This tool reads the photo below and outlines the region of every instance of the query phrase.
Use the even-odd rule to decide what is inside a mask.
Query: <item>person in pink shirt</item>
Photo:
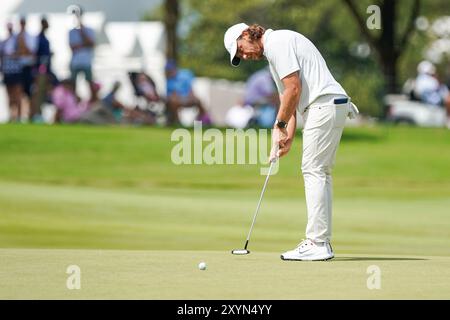
[[[82,116],[89,110],[89,105],[87,101],[81,101],[75,94],[73,81],[69,80],[64,80],[52,91],[52,100],[57,109],[56,117],[54,122],[64,122],[71,123],[79,121]]]

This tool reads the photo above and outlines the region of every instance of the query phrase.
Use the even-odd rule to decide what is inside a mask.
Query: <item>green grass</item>
[[[346,128],[338,154],[334,177],[333,246],[338,257],[330,263],[287,263],[279,260],[279,253],[291,248],[303,237],[306,217],[300,162],[300,134],[290,154],[281,160],[280,170],[270,181],[250,244],[251,256],[235,258],[228,252],[243,245],[264,179],[259,173],[261,165],[174,165],[170,160],[171,149],[176,143],[169,140],[173,130],[158,128],[10,125],[1,125],[0,130],[0,249],[0,280],[0,298],[240,298],[300,299],[305,298],[449,298],[448,279],[450,244],[450,130],[397,127]],[[65,289],[65,265],[78,264],[87,272],[83,288],[79,293]],[[383,273],[383,290],[369,290],[365,287],[366,269],[371,264],[379,265]],[[304,275],[310,275],[302,290],[281,290],[285,281],[304,281]],[[208,271],[201,272],[195,267],[204,259],[208,264]],[[162,282],[171,276],[173,281],[164,289]],[[237,290],[236,285],[242,281],[246,290]],[[254,270],[254,277],[244,277],[248,270]],[[47,283],[51,284],[46,294],[41,288]],[[226,282],[233,274],[235,281]],[[343,283],[350,283],[347,292]],[[314,284],[318,290],[311,294]],[[43,273],[38,277],[34,270]]]
[[[0,254],[4,259],[0,273],[2,284],[0,291],[0,299],[99,299],[290,299],[448,299],[450,292],[448,281],[450,274],[450,259],[441,257],[427,257],[376,255],[342,255],[331,262],[283,262],[275,254],[256,252],[248,256],[233,256],[227,252],[207,251],[156,251],[58,250],[0,249]],[[69,276],[66,272],[68,267],[76,264],[80,269],[80,290],[68,290],[66,284]],[[369,290],[367,286],[368,267],[374,265],[380,268],[381,288]],[[207,268],[204,272],[196,268],[200,261],[207,261]]]
[[[107,128],[72,126],[38,126],[2,125],[0,129],[0,180],[7,181],[60,185],[94,186],[104,188],[132,188],[134,192],[146,192],[155,188],[173,188],[190,190],[259,190],[261,184],[260,165],[174,165],[170,159],[172,147],[177,143],[170,141],[172,130],[155,128],[125,128],[115,127]],[[450,131],[443,129],[427,129],[375,127],[362,129],[346,128],[338,154],[335,175],[335,196],[372,196],[396,198],[448,197],[450,193],[450,171],[449,167],[450,153]],[[298,137],[289,155],[282,161],[278,178],[271,181],[273,196],[297,196],[302,184],[300,172],[300,147],[301,137]]]

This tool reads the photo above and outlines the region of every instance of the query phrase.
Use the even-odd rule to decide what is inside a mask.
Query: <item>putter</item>
[[[273,167],[277,160],[277,158],[276,158],[271,161],[271,163],[269,169],[259,200],[253,219],[247,238],[245,244],[244,249],[236,249],[231,251],[232,254],[237,255],[246,255],[250,253],[250,252],[247,248],[252,231],[256,218],[258,214],[263,196]]]

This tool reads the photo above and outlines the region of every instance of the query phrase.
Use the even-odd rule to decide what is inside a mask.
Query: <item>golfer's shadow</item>
[[[430,260],[428,259],[420,258],[396,257],[336,257],[331,261],[417,261]]]

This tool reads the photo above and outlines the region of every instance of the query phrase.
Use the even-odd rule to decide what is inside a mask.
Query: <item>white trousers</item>
[[[303,133],[303,144],[302,171],[304,179],[308,221],[306,229],[306,238],[318,243],[330,242],[332,233],[332,179],[331,172],[334,165],[336,154],[347,116],[349,112],[349,103],[334,105],[333,100],[342,96],[325,95],[317,100],[307,109],[303,115],[304,124]]]

